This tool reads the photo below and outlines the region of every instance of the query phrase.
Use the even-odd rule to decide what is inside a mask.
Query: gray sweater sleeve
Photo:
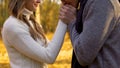
[[[68,28],[70,32],[70,35],[73,47],[78,60],[81,65],[85,66],[91,64],[94,60],[98,54],[104,43],[110,34],[115,24],[114,22],[113,24],[114,18],[114,9],[110,1],[108,0],[90,0],[87,4],[84,11],[83,20],[83,32],[82,30],[81,34],[78,34],[75,28],[75,24],[73,23],[68,25],[70,26]]]

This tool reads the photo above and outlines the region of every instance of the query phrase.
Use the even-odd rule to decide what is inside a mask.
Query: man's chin
[[[61,0],[64,5],[67,4],[71,5],[76,8],[77,6],[78,5],[74,3],[76,2],[71,2],[71,0]]]

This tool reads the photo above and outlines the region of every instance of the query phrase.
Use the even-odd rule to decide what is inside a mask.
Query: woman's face
[[[37,8],[40,2],[40,0],[26,0],[25,8],[31,11],[35,11]]]

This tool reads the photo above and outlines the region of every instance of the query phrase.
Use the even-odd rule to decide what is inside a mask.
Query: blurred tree
[[[8,16],[9,15],[8,12],[8,8],[7,10],[8,4],[8,0],[1,0],[0,3],[0,28],[1,28],[5,20]]]
[[[35,14],[36,19],[39,24],[40,24],[40,6],[38,6],[36,11]]]
[[[54,32],[55,29],[58,21],[59,7],[61,6],[55,1],[57,0],[45,0],[41,3],[40,8],[40,14],[41,18],[40,16],[42,27],[43,25],[43,28],[47,34],[49,32]]]
[[[8,0],[0,0],[0,33],[4,22],[8,16],[9,16],[7,6],[8,8]],[[0,39],[1,37],[1,32],[0,34]]]

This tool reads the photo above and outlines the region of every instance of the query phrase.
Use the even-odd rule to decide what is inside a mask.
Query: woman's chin
[[[32,10],[35,11],[38,9],[36,8],[34,9]]]
[[[32,7],[32,10],[33,12],[37,10],[38,9],[34,7],[33,9]]]
[[[36,11],[37,9],[36,5],[35,7],[34,5],[33,11]]]

